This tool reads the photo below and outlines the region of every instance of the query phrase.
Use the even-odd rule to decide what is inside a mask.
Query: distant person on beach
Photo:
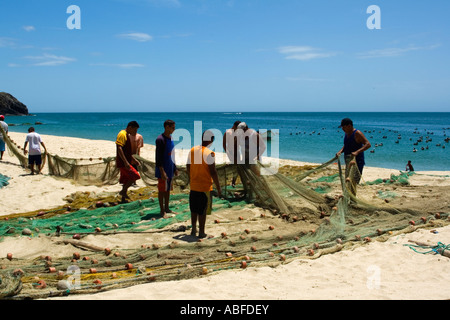
[[[119,193],[122,197],[121,202],[126,203],[129,198],[127,194],[129,188],[135,181],[140,179],[140,175],[133,166],[137,164],[137,161],[133,158],[132,141],[131,135],[136,135],[139,125],[136,121],[132,121],[128,123],[128,124],[126,129],[120,131],[117,137],[116,142],[116,165],[120,170],[120,176],[119,183],[123,185],[122,189]]]
[[[171,136],[175,129],[176,123],[172,120],[166,120],[164,123],[164,132],[158,136],[155,143],[156,145],[156,152],[155,156],[156,162],[155,175],[158,179],[158,197],[160,208],[160,215],[165,218],[167,213],[178,214],[169,209],[170,192],[173,190],[173,177],[178,175],[178,171],[175,162],[175,152],[174,143]]]
[[[221,188],[215,164],[215,153],[207,148],[214,142],[214,134],[210,131],[206,130],[202,136],[202,145],[195,146],[190,151],[187,162],[187,173],[190,180],[190,192],[189,201],[191,214],[192,230],[191,235],[195,236],[197,231],[197,219],[199,222],[199,231],[198,238],[204,238],[207,236],[205,230],[206,216],[211,214],[212,208],[212,197],[211,192],[213,189],[213,181],[215,185],[220,198],[221,194]]]
[[[372,146],[368,140],[360,130],[356,130],[353,126],[353,121],[348,118],[344,118],[341,122],[340,129],[341,127],[345,134],[344,139],[344,146],[335,154],[338,158],[342,153],[344,153],[346,165],[346,178],[349,178],[350,168],[351,168],[353,157],[356,162],[358,170],[355,170],[354,174],[351,178],[353,187],[351,191],[355,194],[356,193],[356,189],[355,185],[359,183],[360,181],[363,170],[365,164],[364,151],[368,150]]]
[[[408,171],[413,172],[414,170],[414,169],[412,165],[411,160],[409,160],[406,166],[406,171]]]
[[[39,134],[35,132],[34,127],[30,127],[27,132],[29,132],[26,137],[24,147],[24,154],[26,155],[28,153],[28,163],[30,167],[32,176],[35,172],[34,165],[36,165],[38,170],[38,174],[40,174],[42,169],[42,163],[41,144],[47,154],[46,147]],[[27,146],[29,143],[29,152],[27,150]]]
[[[6,149],[5,148],[5,142],[1,133],[0,135],[0,160],[3,160],[3,155]],[[6,135],[8,132],[8,126],[5,121],[4,123],[5,117],[2,115],[0,115],[0,126],[2,127]]]
[[[236,135],[236,130],[241,121],[235,121],[232,128],[226,130],[225,134],[223,136],[223,148],[228,157],[230,161],[232,166],[236,166],[240,160],[241,157],[238,146],[238,139]],[[238,174],[237,169],[232,178],[232,185],[234,188]]]

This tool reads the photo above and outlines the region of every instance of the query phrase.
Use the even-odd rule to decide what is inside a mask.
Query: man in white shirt
[[[5,142],[1,133],[0,135],[0,160],[4,159],[3,158],[3,155],[5,151]],[[1,126],[7,135],[8,132],[8,126],[4,121],[5,117],[2,115],[0,115],[0,126]]]
[[[29,152],[28,161],[31,170],[31,174],[34,175],[34,165],[36,164],[38,167],[38,174],[40,174],[42,169],[42,163],[41,150],[40,145],[44,146],[45,153],[48,153],[46,147],[39,134],[35,132],[35,128],[31,127],[28,130],[28,135],[26,136],[26,140],[24,146],[24,155],[28,154],[26,149],[29,142]]]

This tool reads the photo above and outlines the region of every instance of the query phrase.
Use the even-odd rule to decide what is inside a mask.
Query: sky
[[[450,18],[450,1],[360,0],[72,0],[1,0],[0,5],[0,91],[8,92],[27,105],[30,113],[55,112],[332,112],[385,111],[450,112]],[[79,10],[70,10],[74,4]]]

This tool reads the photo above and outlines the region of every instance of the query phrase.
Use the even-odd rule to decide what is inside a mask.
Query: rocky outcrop
[[[28,115],[28,108],[22,103],[15,98],[15,97],[8,93],[2,92],[0,92],[0,114],[5,115]]]

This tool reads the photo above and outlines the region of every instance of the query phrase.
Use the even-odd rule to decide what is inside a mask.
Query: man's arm
[[[26,155],[27,154],[27,150],[25,149],[27,149],[28,141],[25,141],[24,148],[24,154]]]
[[[125,165],[126,170],[127,169],[130,169],[130,164],[126,158],[124,153],[123,150],[122,146],[116,144],[117,152],[118,156],[121,158]]]
[[[370,142],[368,140],[363,133],[359,130],[358,129],[355,133],[355,138],[356,142],[361,143],[364,145],[359,149],[356,151],[352,152],[353,155],[356,156],[362,152],[363,152],[369,149],[371,146]]]

